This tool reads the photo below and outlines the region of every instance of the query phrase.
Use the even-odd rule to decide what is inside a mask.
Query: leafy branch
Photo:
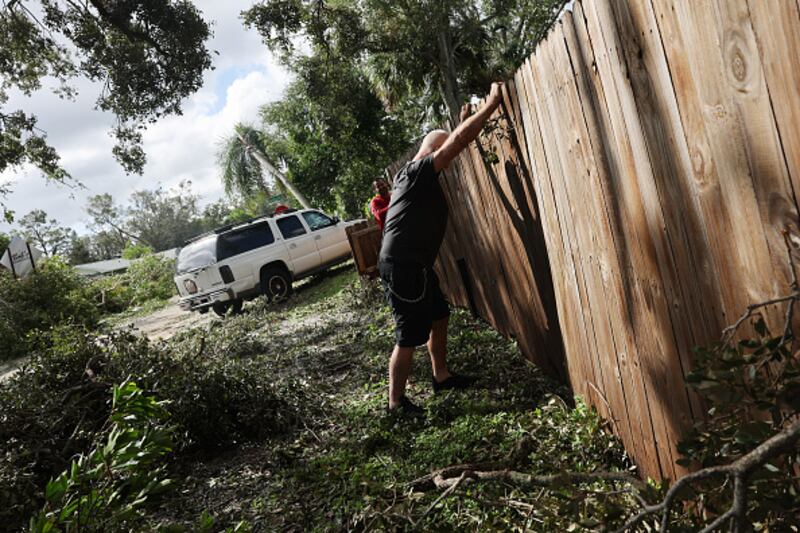
[[[649,516],[661,513],[660,531],[667,532],[669,524],[670,512],[679,494],[692,483],[715,478],[726,477],[733,481],[733,502],[729,509],[701,531],[701,533],[710,533],[730,521],[730,530],[736,532],[744,530],[744,521],[747,509],[747,489],[750,476],[759,468],[780,455],[792,451],[800,440],[800,419],[780,433],[771,437],[752,451],[731,464],[724,466],[709,467],[687,475],[676,482],[668,491],[664,499],[658,504],[644,506],[641,512],[631,518],[617,531],[620,533],[631,530]]]

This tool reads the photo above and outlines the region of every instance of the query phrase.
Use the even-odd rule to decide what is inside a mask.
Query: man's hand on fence
[[[459,116],[459,123],[460,123],[467,119],[472,113],[472,105],[469,103],[467,103],[462,106]]]
[[[502,90],[503,82],[494,82],[491,87],[489,96],[486,101],[487,105],[493,109],[497,108],[500,104],[502,100]]]

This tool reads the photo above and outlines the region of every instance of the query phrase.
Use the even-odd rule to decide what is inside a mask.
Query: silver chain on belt
[[[417,303],[423,300],[426,294],[427,286],[427,270],[424,266],[422,269],[423,277],[423,289],[421,294],[418,298],[414,299],[407,299],[401,296],[396,292],[392,289],[391,283],[387,283],[388,291],[393,295],[401,301],[405,303]]]

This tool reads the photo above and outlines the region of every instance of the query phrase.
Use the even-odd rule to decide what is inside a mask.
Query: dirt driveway
[[[201,326],[218,319],[213,313],[200,314],[200,313],[184,311],[178,307],[178,297],[173,297],[167,306],[150,314],[134,317],[120,321],[115,329],[133,328],[143,335],[152,340],[164,340],[168,339],[183,329]]]

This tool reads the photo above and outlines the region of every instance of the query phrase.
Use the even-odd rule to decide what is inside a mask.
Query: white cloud
[[[219,197],[222,192],[215,158],[218,142],[231,133],[236,122],[257,122],[259,106],[280,96],[275,87],[282,87],[286,79],[261,71],[255,70],[236,80],[227,88],[224,107],[214,114],[205,114],[209,100],[202,94],[183,116],[167,118],[150,128],[145,135],[144,141],[149,160],[145,175],[156,177],[166,186],[172,186],[185,179],[192,180],[196,191],[208,199]]]
[[[196,2],[207,20],[213,21],[214,36],[207,47],[218,52],[213,58],[215,68],[204,75],[204,83],[199,91],[184,101],[183,115],[167,117],[150,126],[144,135],[144,147],[148,160],[143,176],[126,176],[111,154],[113,142],[108,133],[114,121],[112,116],[93,109],[99,87],[80,79],[76,84],[80,94],[76,102],[64,101],[46,91],[37,93],[30,98],[14,94],[7,108],[22,108],[39,116],[39,126],[47,132],[49,141],[60,153],[64,166],[85,188],[72,189],[47,183],[36,169],[27,168],[0,175],[0,181],[14,181],[13,192],[5,201],[20,217],[32,209],[43,209],[63,224],[85,232],[86,216],[84,209],[87,197],[108,192],[119,202],[124,202],[134,190],[170,187],[185,179],[192,180],[195,191],[203,196],[203,202],[215,200],[223,194],[214,156],[219,140],[230,133],[237,122],[257,122],[259,106],[280,98],[290,76],[272,57],[254,30],[245,30],[238,14],[252,5],[252,0],[224,1],[204,0]],[[9,231],[9,225],[0,224],[0,230]]]

